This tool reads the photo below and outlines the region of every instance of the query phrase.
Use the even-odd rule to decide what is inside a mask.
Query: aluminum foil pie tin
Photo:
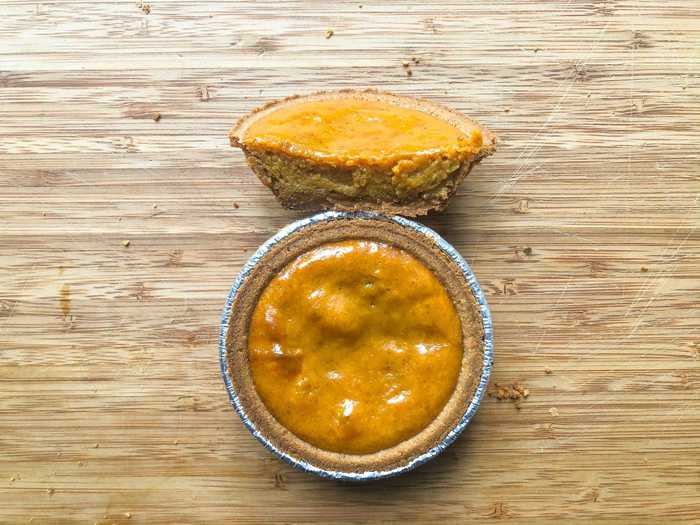
[[[227,298],[223,312],[219,338],[219,353],[221,373],[232,405],[250,432],[262,445],[287,463],[302,470],[327,478],[344,481],[370,481],[395,476],[411,470],[436,457],[455,441],[473,418],[485,393],[493,361],[493,334],[491,314],[485,297],[472,270],[456,249],[433,230],[417,222],[397,216],[385,216],[380,214],[367,212],[324,212],[289,224],[259,247],[254,254],[243,267],[233,285]],[[249,276],[253,269],[272,247],[286,237],[307,227],[322,222],[348,220],[347,219],[388,220],[410,229],[432,240],[453,262],[461,271],[477,302],[481,315],[484,333],[482,373],[477,387],[470,401],[464,408],[463,416],[445,437],[433,447],[402,466],[388,470],[357,472],[344,472],[323,469],[276,447],[263,435],[247,415],[234,388],[228,368],[226,340],[232,313],[232,305],[240,288]]]

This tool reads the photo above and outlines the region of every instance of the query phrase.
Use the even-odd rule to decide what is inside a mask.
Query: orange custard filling
[[[402,249],[383,243],[365,240],[348,240],[322,245],[299,256],[273,278],[261,295],[253,313],[249,328],[248,346],[250,367],[256,390],[269,411],[288,430],[313,445],[329,451],[354,454],[373,453],[393,446],[417,434],[436,418],[455,389],[463,353],[461,324],[453,302],[439,279],[417,259]]]
[[[415,163],[422,160],[424,164],[439,157],[461,159],[475,155],[482,146],[483,137],[478,129],[472,130],[468,136],[448,122],[423,111],[382,102],[359,99],[327,99],[288,105],[273,111],[252,123],[245,133],[244,143],[249,149],[280,152],[295,156],[314,159],[338,165],[351,166],[396,166],[395,173],[413,168]],[[400,161],[412,161],[412,165],[401,167]]]

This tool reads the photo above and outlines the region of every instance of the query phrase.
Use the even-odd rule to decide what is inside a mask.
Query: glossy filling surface
[[[409,253],[391,245],[365,240],[349,240],[322,245],[299,256],[270,281],[255,307],[249,328],[248,351],[251,370],[256,390],[272,415],[284,426],[300,438],[320,448],[334,452],[361,454],[376,452],[393,446],[417,434],[439,414],[454,390],[460,371],[462,356],[462,332],[458,314],[445,288],[433,273]]]
[[[467,135],[450,123],[425,112],[380,101],[348,98],[309,101],[289,104],[272,111],[253,122],[245,132],[244,142],[249,149],[280,151],[290,155],[350,166],[366,165],[393,166],[402,161],[419,158],[429,161],[439,157],[463,159],[474,155],[482,146],[483,136],[477,128]]]

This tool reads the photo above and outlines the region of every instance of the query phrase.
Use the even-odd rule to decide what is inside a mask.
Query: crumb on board
[[[552,370],[549,368],[545,368],[545,374],[550,375],[552,374]]]
[[[99,443],[95,443],[94,445],[94,449],[95,447],[96,449],[100,447],[100,444]]]
[[[158,122],[161,118],[162,116],[160,112],[154,112],[152,117],[155,122]]]
[[[506,107],[505,109],[504,107],[504,111],[505,113],[509,113],[511,110],[511,108],[510,107]]]
[[[139,7],[143,13],[148,14],[146,15],[150,14],[151,10],[151,5],[148,3],[143,1],[139,3]]]
[[[127,519],[131,519],[132,515],[130,512],[125,512],[125,514],[124,514]]]
[[[327,28],[324,35],[325,39],[330,39],[334,34],[334,30],[331,28]]]
[[[235,209],[239,209],[240,207],[238,203],[234,202],[233,205]]]
[[[650,270],[647,267],[643,266],[640,269],[640,270],[642,273],[646,273]]]
[[[549,413],[554,417],[555,417],[559,416],[559,412],[557,408],[553,407],[549,409]]]
[[[124,240],[123,239],[122,244],[125,248],[130,246],[130,240]]]
[[[413,72],[411,68],[412,65],[416,65],[420,63],[419,59],[415,57],[411,57],[410,61],[408,60],[402,60],[401,64],[405,71],[407,77],[411,77],[413,74]]]
[[[46,491],[49,496],[51,496],[55,493],[55,489],[53,488],[50,488],[46,489]]]
[[[526,247],[523,249],[523,253],[528,256],[531,256],[533,252],[531,247]]]
[[[488,397],[495,397],[498,401],[509,400],[517,402],[529,397],[529,390],[520,383],[516,382],[509,385],[502,385],[498,383],[494,383],[494,389],[488,392]]]

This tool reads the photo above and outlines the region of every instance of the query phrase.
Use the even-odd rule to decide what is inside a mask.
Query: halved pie
[[[410,216],[423,215],[430,211],[443,209],[461,181],[480,160],[494,153],[496,140],[493,134],[477,122],[450,109],[426,100],[371,90],[339,90],[292,97],[269,103],[239,120],[229,133],[231,145],[242,149],[251,168],[285,207],[303,210],[333,209],[349,211],[366,210]]]

